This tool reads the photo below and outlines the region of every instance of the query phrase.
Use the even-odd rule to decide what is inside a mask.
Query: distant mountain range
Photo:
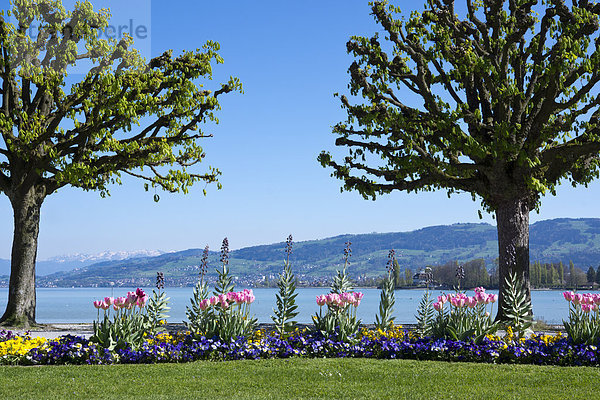
[[[378,276],[384,274],[389,249],[395,249],[401,267],[416,270],[427,265],[441,264],[453,260],[463,262],[482,257],[491,268],[497,256],[497,236],[496,227],[485,223],[476,224],[470,223],[445,226],[434,226],[408,232],[343,235],[320,240],[314,240],[295,243],[291,260],[295,273],[301,280],[316,281],[331,277],[342,264],[344,244],[348,240],[352,242],[352,256],[349,271],[352,276]],[[38,265],[39,276],[37,281],[39,286],[135,286],[153,286],[157,270],[164,272],[168,285],[177,286],[191,285],[196,282],[202,249],[190,249],[183,251],[118,260],[108,260],[79,267],[75,270],[59,272],[41,276],[45,272],[43,262]],[[565,218],[542,221],[532,224],[530,230],[530,247],[531,261],[554,262],[571,260],[585,271],[590,264],[596,267],[600,262],[600,218],[573,219]],[[244,248],[230,252],[230,269],[240,284],[248,284],[265,278],[272,279],[281,271],[283,265],[285,242]],[[211,252],[209,258],[208,277],[215,277],[215,268],[219,266],[219,252]]]
[[[37,262],[36,269],[37,275],[43,276],[63,271],[70,271],[78,268],[82,268],[103,261],[114,261],[140,257],[149,257],[158,256],[166,252],[158,250],[138,250],[134,251],[108,251],[95,254],[86,254],[78,253],[58,256],[43,260]],[[0,276],[10,274],[10,260],[0,259]]]

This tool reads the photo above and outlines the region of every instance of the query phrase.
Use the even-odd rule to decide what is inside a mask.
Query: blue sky
[[[43,206],[39,240],[38,260],[69,253],[93,253],[108,250],[158,249],[167,251],[208,246],[218,250],[223,237],[228,236],[232,248],[283,241],[291,233],[296,241],[314,239],[347,233],[405,231],[433,225],[467,222],[494,222],[488,214],[482,221],[477,217],[480,202],[473,202],[469,194],[454,195],[449,200],[445,192],[411,194],[395,193],[368,202],[357,193],[339,192],[341,182],[330,177],[330,170],[323,169],[315,160],[321,150],[334,151],[334,137],[330,127],[346,117],[333,93],[345,91],[349,80],[347,70],[352,60],[346,53],[345,44],[351,35],[371,35],[377,30],[366,0],[291,1],[134,1],[130,2],[93,1],[95,8],[110,6],[117,20],[132,20],[149,25],[149,36],[139,44],[154,57],[171,48],[177,54],[183,50],[199,48],[209,39],[219,42],[225,63],[214,67],[214,80],[206,86],[215,88],[231,75],[241,78],[245,94],[230,94],[221,98],[220,124],[204,127],[215,136],[200,142],[208,154],[198,171],[209,165],[221,168],[223,190],[208,185],[206,198],[202,193],[203,185],[197,185],[188,195],[161,193],[161,202],[155,203],[138,180],[124,178],[124,185],[112,187],[110,198],[101,199],[98,193],[65,188],[47,198]],[[600,196],[600,183],[594,181],[589,188],[572,189],[567,183],[558,188],[558,197],[543,198],[540,215],[532,212],[531,221],[561,217],[599,217],[596,199]],[[9,258],[12,239],[12,209],[5,195],[0,200],[0,258]]]

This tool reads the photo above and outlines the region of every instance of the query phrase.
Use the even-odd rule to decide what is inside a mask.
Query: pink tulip
[[[499,296],[495,294],[491,294],[488,298],[489,302],[491,303],[495,303],[497,301],[498,297]]]
[[[233,300],[237,305],[245,303],[247,295],[243,292],[236,292],[234,297]]]
[[[105,297],[104,300],[104,302],[108,304],[109,306],[113,304],[114,300],[112,297]]]
[[[329,306],[333,306],[334,304],[335,294],[331,293],[330,293],[326,295],[325,296],[326,300],[326,304]]]
[[[102,301],[96,300],[97,301],[93,301],[93,304],[95,308],[99,309],[102,303]]]
[[[199,308],[203,311],[205,311],[210,305],[210,303],[208,299],[204,299],[199,302]]]
[[[322,306],[326,304],[326,296],[324,295],[317,295],[316,297],[316,301],[317,305],[321,307]]]
[[[433,303],[433,308],[438,311],[441,311],[443,308],[443,303],[442,303],[438,301],[438,302]]]
[[[137,302],[136,300],[136,305],[140,307],[140,308],[144,307],[147,302],[149,298],[150,297],[146,294],[145,293],[142,297],[138,297]]]
[[[328,295],[329,299],[328,301],[328,305],[335,307],[339,307],[341,305],[341,301],[342,302],[339,294],[338,294],[333,293]]]
[[[134,305],[137,301],[138,296],[137,296],[135,292],[128,292],[127,295],[127,305]]]
[[[451,305],[455,307],[459,307],[459,304],[460,298],[456,296],[452,296],[450,299],[450,301]]]
[[[358,301],[355,297],[353,292],[346,292],[341,294],[340,299],[341,297],[342,302],[341,306],[344,307],[348,305],[352,305],[356,306],[357,301]]]
[[[361,301],[364,296],[365,295],[361,292],[355,292],[354,295],[355,301],[354,306],[357,307],[360,305]]]
[[[567,300],[569,302],[573,301],[573,300],[575,296],[574,292],[570,291],[566,291],[562,293],[566,301]]]
[[[486,303],[487,298],[487,294],[483,292],[476,292],[475,296],[472,298],[475,298],[478,303]]]
[[[577,305],[577,304],[581,304],[584,298],[582,294],[576,293],[578,294],[575,294],[573,299],[573,303]]]
[[[465,302],[468,307],[470,308],[474,308],[478,303],[479,302],[477,298],[475,297],[469,297]]]
[[[100,308],[104,309],[102,310],[107,310],[110,306],[110,305],[103,301],[102,301],[100,305]]]
[[[125,297],[117,297],[116,299],[115,297],[113,304],[118,307],[121,308],[123,308],[127,302],[127,298]]]
[[[144,289],[138,288],[137,287],[136,292],[135,292],[138,297],[142,297],[146,295],[144,291],[142,290]]]
[[[252,289],[247,289],[243,291],[246,293],[246,298],[245,302],[248,304],[250,304],[254,302],[256,298],[254,294],[253,293]]]
[[[485,288],[481,287],[478,287],[474,289],[475,293],[483,293],[485,292]]]
[[[442,305],[446,303],[448,301],[448,297],[445,295],[439,295],[441,296],[437,296],[438,302],[442,304]]]
[[[218,297],[219,303],[220,303],[222,308],[225,309],[226,309],[229,307],[229,303],[227,299],[227,295],[225,294],[220,294]]]

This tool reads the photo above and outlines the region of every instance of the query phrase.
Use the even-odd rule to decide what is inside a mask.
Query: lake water
[[[122,296],[134,288],[37,288],[37,323],[70,323],[91,322],[96,318],[97,312],[91,301],[110,296]],[[532,291],[532,301],[535,318],[544,320],[549,323],[559,324],[568,318],[568,304],[564,299],[561,291]],[[416,322],[414,315],[424,290],[398,290],[395,293],[396,299],[394,314],[397,324]],[[328,288],[299,288],[296,300],[299,314],[295,319],[301,323],[311,323],[311,317],[319,308],[315,301],[315,296],[329,292]],[[275,295],[278,289],[259,288],[253,289],[256,299],[250,309],[260,323],[271,323],[272,308],[275,307]],[[192,293],[192,287],[181,288],[165,288],[166,293],[170,300],[169,322],[179,323],[186,319],[185,311]],[[365,323],[373,323],[378,310],[380,289],[356,289],[364,293],[364,297],[357,311],[358,317]],[[8,288],[0,288],[0,312],[5,311],[8,295]],[[442,292],[433,291],[435,297]]]

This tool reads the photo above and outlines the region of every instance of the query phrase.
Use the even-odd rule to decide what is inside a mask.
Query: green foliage
[[[32,185],[47,185],[49,194],[62,186],[69,185],[87,190],[99,190],[102,196],[108,194],[107,184],[120,183],[122,172],[146,181],[145,188],[158,187],[171,192],[180,191],[186,193],[196,181],[216,182],[220,172],[212,167],[205,175],[189,172],[189,167],[200,162],[205,154],[196,139],[210,136],[199,129],[200,124],[209,121],[219,122],[214,113],[221,108],[217,99],[221,94],[241,90],[241,84],[237,78],[232,78],[215,91],[206,90],[198,81],[212,79],[212,63],[220,64],[224,60],[218,55],[219,43],[209,41],[200,49],[185,52],[175,58],[170,50],[147,62],[133,47],[133,39],[129,36],[117,39],[102,39],[97,32],[109,25],[110,12],[105,9],[94,11],[90,3],[77,3],[72,11],[66,11],[60,1],[14,1],[13,12],[20,22],[17,28],[5,20],[0,23],[3,39],[1,65],[7,68],[1,79],[14,90],[2,92],[4,104],[11,104],[0,117],[0,123],[4,147],[0,147],[0,155],[6,156],[8,162],[0,162],[0,191],[11,192],[11,181],[20,179],[27,171],[16,167],[25,161],[39,170]],[[66,85],[68,67],[89,61],[91,67],[81,81]],[[31,28],[40,33],[35,39],[24,33]],[[72,29],[61,29],[67,25]]]
[[[342,269],[336,271],[336,276],[334,276],[331,287],[331,292],[339,294],[346,292],[350,292],[353,288],[349,277],[347,272],[347,268],[350,264],[351,250],[350,248],[351,242],[349,241],[345,243],[344,256],[344,265]]]
[[[394,287],[397,288],[403,285],[404,281],[400,274],[400,266],[397,260],[394,260],[393,267]]]
[[[431,294],[429,290],[426,290],[423,295],[421,299],[415,316],[417,323],[416,333],[421,336],[429,336],[432,332],[432,324],[434,317],[433,302],[431,298]]]
[[[160,330],[160,326],[167,317],[166,312],[169,310],[168,303],[169,298],[165,297],[165,293],[159,291],[158,294],[155,290],[145,305],[136,305],[135,300],[128,306],[115,307],[111,312],[110,306],[117,303],[111,299],[103,313],[103,317],[100,321],[100,309],[97,320],[93,322],[93,334],[90,339],[101,347],[110,350],[123,349],[129,346],[135,350],[139,349],[142,345],[146,335],[156,335]]]
[[[187,319],[184,323],[187,329],[194,334],[207,331],[209,322],[207,313],[203,313],[203,304],[202,302],[208,298],[208,286],[204,279],[207,272],[208,266],[209,246],[207,245],[204,249],[202,255],[198,280],[194,287],[192,296],[190,300],[190,306],[186,306],[186,315]]]
[[[217,279],[213,293],[216,296],[234,291],[234,286],[232,278],[229,274],[229,248],[228,239],[224,238],[222,243],[221,252],[221,256],[220,260],[222,264],[221,269],[216,269]]]
[[[393,313],[395,301],[395,282],[394,275],[390,273],[383,282],[380,297],[379,310],[375,320],[375,328],[385,331],[393,327],[394,321]]]
[[[215,286],[214,295],[209,303],[207,286],[203,279],[205,273],[201,272],[201,280],[196,284],[191,301],[191,307],[187,309],[186,314],[188,318],[186,325],[197,340],[203,337],[217,337],[226,342],[241,336],[247,336],[252,333],[257,324],[256,318],[250,316],[250,305],[254,300],[254,296],[251,291],[244,291],[243,300],[239,300],[235,298],[243,293],[233,293],[234,285],[228,269],[229,257],[229,246],[228,239],[224,237],[221,248],[221,269],[216,269],[218,277]],[[202,258],[202,271],[205,271],[208,257],[208,247],[206,247]]]
[[[527,293],[525,289],[524,282],[515,275],[511,270],[505,280],[504,300],[501,306],[503,310],[505,319],[504,324],[511,327],[517,337],[523,337],[527,334],[532,332],[531,327],[533,322],[533,318],[531,302],[527,297]]]
[[[412,286],[414,282],[413,281],[413,274],[412,270],[408,267],[406,267],[405,270],[405,280],[404,278],[405,285],[410,286]]]
[[[321,305],[318,313],[313,316],[314,329],[320,332],[327,337],[332,335],[336,335],[338,340],[348,342],[355,340],[355,337],[358,332],[361,321],[356,317],[356,311],[363,293],[359,293],[360,297],[353,305],[347,301],[343,301],[339,304],[327,303],[327,312],[323,315]],[[351,255],[350,241],[345,243],[344,256],[344,265],[342,269],[336,271],[336,276],[333,278],[330,295],[339,299],[349,295],[354,296],[350,280],[348,276],[347,269]]]
[[[280,275],[277,284],[279,291],[276,295],[276,304],[277,308],[273,310],[275,315],[270,317],[275,324],[276,331],[282,336],[284,336],[295,328],[296,322],[292,319],[298,315],[297,306],[295,300],[297,296],[296,289],[296,278],[292,271],[289,258],[292,250],[292,235],[288,237],[286,248],[286,258],[283,271]]]
[[[496,295],[487,295],[484,288],[476,288],[476,295],[471,297],[465,295],[465,293],[458,290],[453,294],[438,296],[438,300],[434,303],[430,298],[430,292],[426,291],[420,303],[417,313],[418,328],[416,333],[422,336],[430,336],[437,339],[448,339],[466,341],[473,339],[478,344],[487,334],[494,334],[500,325],[492,321],[491,312],[487,312],[486,305],[491,303],[493,308],[493,304],[496,300]]]
[[[600,320],[598,317],[598,313],[584,313],[581,309],[577,309],[572,305],[569,311],[569,321],[562,321],[567,334],[575,344],[580,344],[597,345],[600,340]]]
[[[328,305],[324,315],[322,311],[322,307],[320,307],[319,312],[313,316],[314,330],[321,333],[325,337],[335,336],[338,341],[347,342],[353,342],[357,340],[356,335],[358,333],[361,321],[357,318],[356,313],[357,306],[347,305],[341,307]]]
[[[595,300],[592,296],[589,303],[584,305],[579,301],[570,301],[569,308],[569,321],[562,321],[567,334],[575,344],[586,344],[592,346],[598,345],[600,341],[600,315],[597,306],[594,301]],[[570,291],[572,297],[578,296]],[[568,292],[564,292],[566,297]],[[586,311],[583,307],[587,307]]]
[[[210,322],[210,314],[203,312],[201,305],[202,300],[208,299],[208,288],[206,282],[198,281],[194,287],[192,296],[190,300],[190,305],[186,307],[186,313],[187,321],[184,321],[184,324],[189,331],[196,336],[200,336],[211,329],[209,328]]]
[[[143,315],[145,331],[148,335],[155,335],[162,331],[164,330],[159,327],[164,324],[169,316],[167,313],[170,309],[168,305],[170,298],[166,296],[166,292],[162,291],[159,288],[158,292],[154,289],[146,307],[146,314]]]
[[[385,35],[377,33],[371,38],[354,36],[347,42],[347,50],[355,59],[350,68],[350,94],[364,98],[363,103],[354,104],[343,94],[340,98],[349,118],[332,128],[337,137],[336,145],[349,147],[349,155],[339,164],[325,151],[319,157],[320,164],[334,168],[333,175],[344,181],[344,189],[357,191],[367,199],[395,190],[414,191],[447,190],[449,194],[460,191],[467,191],[480,198],[485,209],[496,210],[508,196],[530,200],[530,208],[538,207],[541,194],[548,192],[554,194],[561,179],[568,177],[572,184],[586,184],[598,176],[600,138],[595,113],[600,101],[592,93],[598,81],[596,72],[600,64],[600,46],[590,38],[598,35],[600,10],[590,3],[562,7],[559,14],[549,2],[540,9],[533,7],[533,2],[508,3],[503,0],[493,7],[485,2],[467,2],[468,13],[455,14],[453,3],[427,2],[422,11],[401,17],[400,9],[383,1],[371,2],[371,12]],[[404,102],[407,92],[421,99],[413,105]]]
[[[241,336],[249,337],[257,326],[257,319],[250,315],[250,305],[254,300],[254,296],[251,291],[238,292],[238,293],[231,292],[210,298],[206,297],[207,290],[205,284],[198,283],[194,291],[194,296],[191,301],[193,306],[188,309],[186,313],[188,320],[185,324],[190,331],[195,340],[200,340],[203,338],[211,338],[216,337],[227,342]],[[233,295],[242,295],[252,297],[243,301],[236,300]]]
[[[202,337],[210,338],[215,337],[227,342],[239,337],[249,337],[257,326],[257,319],[249,315],[249,306],[245,305],[235,305],[225,309],[218,307],[211,307],[205,313],[207,315],[202,318],[208,322],[205,326],[206,331],[198,331],[194,332],[194,337],[198,339]]]

